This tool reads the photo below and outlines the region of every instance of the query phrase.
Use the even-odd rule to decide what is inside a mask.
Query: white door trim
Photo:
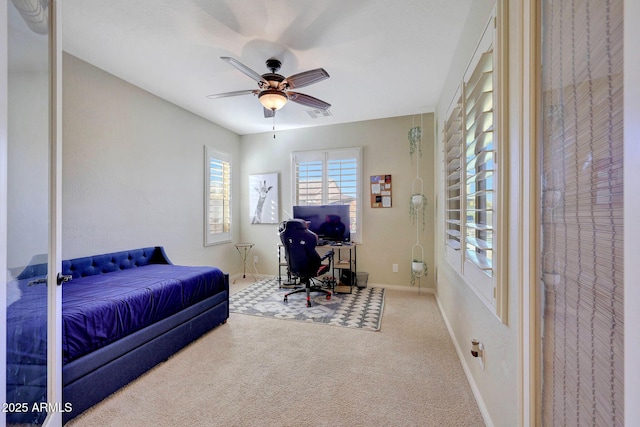
[[[50,82],[49,86],[50,96],[50,116],[49,120],[50,152],[49,162],[50,166],[49,189],[50,207],[49,235],[48,302],[48,336],[55,338],[47,340],[48,353],[47,358],[48,365],[47,370],[47,402],[52,404],[52,410],[48,415],[43,426],[57,427],[62,426],[62,414],[61,410],[65,407],[62,394],[62,330],[61,325],[62,303],[62,286],[57,285],[57,275],[62,272],[62,224],[61,220],[62,190],[62,27],[62,0],[50,0],[49,24],[50,32],[49,40]]]

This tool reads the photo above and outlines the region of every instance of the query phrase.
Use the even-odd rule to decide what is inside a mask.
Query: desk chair
[[[279,227],[279,235],[284,248],[285,256],[290,273],[298,277],[305,288],[296,289],[284,295],[284,303],[288,302],[288,296],[300,292],[306,292],[307,303],[307,307],[311,307],[310,292],[320,292],[325,294],[328,301],[331,297],[331,292],[324,289],[318,284],[313,284],[314,279],[330,271],[334,255],[334,251],[328,251],[322,258],[315,249],[319,237],[308,229],[306,223],[300,219],[291,219],[281,223]],[[328,263],[322,264],[327,259]]]

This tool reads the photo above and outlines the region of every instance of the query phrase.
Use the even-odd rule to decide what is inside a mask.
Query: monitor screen
[[[331,241],[350,241],[350,228],[349,205],[309,205],[307,206],[293,206],[293,217],[307,221],[309,229],[318,235],[320,239]]]

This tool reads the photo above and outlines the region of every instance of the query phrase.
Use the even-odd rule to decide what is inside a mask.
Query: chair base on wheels
[[[297,293],[306,292],[307,307],[311,307],[311,303],[310,292],[317,292],[325,294],[327,300],[330,300],[332,295],[331,291],[325,290],[318,286],[311,285],[310,283],[305,283],[305,288],[296,289],[284,295],[284,303],[288,303],[288,296]]]

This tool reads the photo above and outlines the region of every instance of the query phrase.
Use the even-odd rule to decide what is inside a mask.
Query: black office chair
[[[334,251],[328,251],[322,258],[315,249],[318,240],[318,236],[309,230],[305,222],[300,219],[291,219],[281,223],[279,227],[279,235],[284,248],[285,256],[290,273],[298,277],[304,288],[296,289],[284,295],[284,303],[288,302],[288,296],[300,292],[306,292],[307,302],[307,306],[311,307],[310,292],[320,292],[325,294],[328,301],[331,297],[331,292],[322,288],[320,283],[317,282],[316,278],[330,271],[333,260]],[[328,259],[328,263],[322,263]]]

